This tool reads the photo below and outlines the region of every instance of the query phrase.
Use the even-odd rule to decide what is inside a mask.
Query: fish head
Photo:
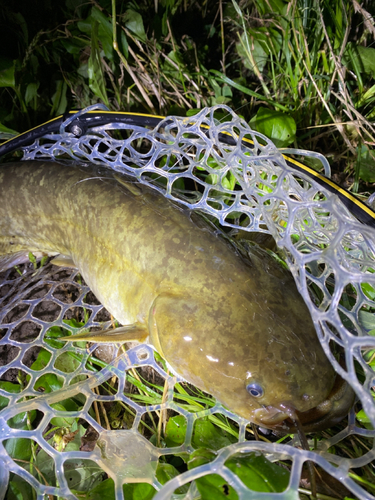
[[[152,343],[169,364],[172,370],[189,382],[212,395],[231,411],[263,427],[290,432],[295,428],[295,419],[299,418],[306,431],[329,427],[344,417],[353,403],[353,394],[349,386],[336,375],[322,348],[314,330],[303,336],[295,333],[302,328],[314,328],[309,317],[305,317],[305,326],[296,319],[289,319],[287,324],[265,321],[260,310],[253,306],[250,314],[244,303],[237,307],[227,302],[220,305],[215,301],[199,296],[176,296],[172,294],[162,294],[154,302],[149,319],[149,329]]]

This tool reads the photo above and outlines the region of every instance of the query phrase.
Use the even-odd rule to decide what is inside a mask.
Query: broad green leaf
[[[64,462],[64,474],[67,480],[70,489],[77,491],[82,491],[86,492],[101,483],[105,474],[99,465],[95,462],[91,460],[71,459]]]
[[[266,108],[260,107],[257,112],[256,116],[251,119],[250,124],[255,130],[263,134],[272,140],[278,148],[287,146],[293,142],[296,134],[296,124],[293,118],[286,114],[281,112]]]
[[[229,97],[221,96],[217,96],[211,100],[211,105],[213,106],[217,104],[227,104],[229,103],[231,99]]]
[[[91,34],[92,28],[92,23],[91,14],[86,20],[77,22],[77,26],[80,31],[87,34]]]
[[[184,443],[185,439],[186,432],[187,426],[187,422],[185,417],[181,415],[179,415],[170,418],[167,423],[165,433],[166,443],[168,447],[180,446]]]
[[[65,38],[61,39],[61,42],[65,50],[69,53],[75,55],[79,55],[82,51],[88,44],[88,40],[84,40],[83,38],[73,37],[71,38]],[[91,33],[91,24],[87,22],[88,31],[89,29],[88,33]],[[84,24],[82,25],[86,27],[86,23],[82,23]]]
[[[189,457],[187,464],[188,468],[188,470],[190,470],[205,464],[211,462],[216,458],[217,454],[211,450],[210,450],[206,448],[200,448],[196,450],[195,450]]]
[[[10,139],[18,135],[20,134],[16,131],[12,129],[11,129],[0,123],[0,138],[6,140]]]
[[[64,345],[62,341],[58,341],[59,336],[60,337],[69,335],[70,332],[71,331],[60,327],[54,326],[50,328],[49,328],[47,332],[46,331],[45,341],[49,346],[55,349],[61,349]],[[85,343],[83,341],[82,343],[78,343],[79,346],[84,348],[85,347]],[[68,322],[66,321],[64,320],[64,322]],[[79,329],[78,327],[77,330]]]
[[[71,373],[76,370],[80,364],[80,362],[72,356],[71,356],[69,352],[64,352],[57,358],[54,364],[54,367],[59,370],[65,373]]]
[[[217,81],[214,79],[210,79],[210,82],[215,94],[215,98],[221,96],[221,88]]]
[[[36,80],[37,78],[37,77],[39,66],[40,65],[38,57],[34,54],[31,54],[29,61],[29,65],[31,72],[32,76],[33,74]]]
[[[0,60],[0,87],[15,87],[15,61],[10,61],[6,59],[2,58]]]
[[[375,349],[369,349],[371,350],[366,350],[366,351],[363,355],[363,357],[366,363],[371,367],[372,367],[375,372]],[[375,330],[372,330],[368,332],[368,336],[369,335],[375,336]]]
[[[53,426],[60,427],[66,427],[70,428],[76,420],[76,418],[70,417],[60,416],[56,416],[51,419],[51,423]],[[66,411],[66,408],[60,403],[57,403],[49,405],[53,408],[58,411]]]
[[[290,473],[283,468],[267,460],[263,455],[253,452],[246,456],[234,457],[230,459],[224,464],[237,475],[246,486],[252,490],[260,492],[282,492],[288,487]]]
[[[371,75],[372,78],[375,78],[375,49],[371,47],[366,47],[349,43],[342,62],[352,70],[358,68],[359,72]]]
[[[227,481],[220,476],[216,474],[211,474],[198,478],[195,482],[201,496],[201,500],[236,500],[239,498],[238,495],[233,487],[229,485]]]
[[[38,91],[39,83],[32,82],[27,85],[25,95],[25,103],[28,104],[35,98],[38,96],[37,91]]]
[[[38,453],[36,459],[35,464],[38,469],[45,479],[49,485],[54,486],[56,481],[55,472],[55,466],[54,459],[47,453],[42,449]],[[36,477],[38,477],[38,473],[36,470],[32,474]],[[53,445],[53,439],[48,440],[49,444]]]
[[[267,52],[264,49],[261,43],[254,37],[252,37],[243,33],[241,36],[240,42],[236,44],[236,49],[238,54],[241,58],[245,67],[254,73],[254,66],[252,61],[249,56],[248,50],[251,50],[251,55],[256,66],[260,72],[262,72],[267,61],[269,56]],[[249,43],[249,47],[247,46],[247,42]]]
[[[25,438],[12,438],[7,440],[6,441],[4,447],[8,454],[11,458],[16,459],[28,461],[31,459],[31,448],[32,440]]]
[[[29,483],[20,477],[15,475],[9,483],[5,499],[10,500],[27,500],[35,498],[35,492]]]
[[[222,429],[217,427],[213,424],[206,418],[196,420],[194,427],[193,433],[192,444],[195,448],[208,448],[212,450],[218,450],[231,444],[237,442],[237,438]]]
[[[375,94],[375,85],[373,85],[361,96],[356,104],[356,108],[358,109],[359,107],[365,105],[367,100],[369,104],[370,103],[373,102]]]
[[[12,17],[14,21],[15,21],[17,25],[22,31],[22,37],[19,38],[28,46],[29,44],[29,36],[28,30],[30,26],[30,25],[25,18],[20,12],[17,12],[13,11],[12,13]]]
[[[159,463],[157,467],[156,474],[156,476],[158,480],[161,484],[165,484],[167,482],[180,474],[178,470],[172,465],[167,463]]]
[[[56,83],[56,91],[53,95],[51,99],[53,105],[51,111],[51,116],[63,114],[66,110],[68,102],[67,101],[67,83],[63,80],[58,80]]]
[[[112,23],[111,19],[106,17],[96,6],[93,6],[91,14],[92,18],[96,20],[99,24],[98,37],[102,45],[104,52],[106,56],[109,60],[113,60],[114,55],[113,42],[113,34]]]
[[[172,464],[166,463],[159,463],[157,467],[156,473],[156,477],[159,482],[164,485],[170,480],[178,476],[180,473]],[[189,485],[184,485],[175,492],[178,494],[186,494],[189,488]]]
[[[248,32],[251,37],[255,39],[263,48],[266,54],[268,55],[271,53],[276,57],[277,57],[282,47],[282,35],[276,30],[272,28],[268,27],[261,27],[254,29],[249,29]]]
[[[374,313],[369,312],[360,310],[358,313],[359,321],[362,326],[367,330],[371,330],[375,329],[375,317]]]
[[[98,41],[98,29],[99,25],[97,21],[93,19],[93,24],[91,36],[91,51],[90,56],[88,62],[88,66],[89,86],[95,95],[109,107],[109,103],[106,90],[105,80],[102,67],[100,51]]]
[[[226,84],[222,84],[222,82],[218,83],[214,78],[210,78],[209,80],[215,94],[215,98],[212,98],[212,102],[211,105],[221,104],[225,104],[230,102],[232,96],[232,92],[230,87]],[[216,112],[215,118],[217,118],[217,114]]]
[[[288,2],[281,0],[268,0],[266,3],[262,0],[256,0],[256,5],[260,13],[264,15],[269,14],[275,15],[275,12],[279,16],[285,16],[287,12],[288,6]]]
[[[357,148],[358,156],[357,160],[359,167],[359,176],[363,181],[373,183],[371,182],[375,182],[375,153],[363,144],[361,148]]]
[[[47,373],[38,378],[34,386],[34,390],[42,389],[44,393],[48,393],[61,389],[63,382],[61,378],[52,373]]]
[[[186,116],[188,117],[193,116],[197,114],[202,110],[200,109],[188,109],[186,112]]]
[[[37,358],[31,366],[31,369],[36,371],[40,371],[44,369],[48,364],[51,358],[52,354],[48,351],[47,350],[42,348],[38,354]]]
[[[222,183],[223,187],[229,190],[234,190],[234,188],[236,184],[236,179],[234,175],[231,171],[229,171],[226,176],[222,178]]]
[[[8,424],[11,428],[20,429],[28,429],[28,420],[31,424],[33,422],[36,416],[36,410],[32,410],[28,412],[22,412],[9,419]]]
[[[183,66],[183,61],[181,55],[178,51],[171,51],[168,53],[168,57],[179,66]],[[173,67],[174,69],[174,66]]]
[[[361,283],[361,288],[365,295],[371,300],[375,300],[375,289],[370,284],[366,283]]]
[[[214,185],[217,183],[219,176],[216,174],[208,174],[205,180],[206,182],[211,184]]]
[[[3,396],[0,396],[0,410],[1,410],[6,407],[7,407],[9,403],[9,399]]]
[[[21,389],[20,385],[16,384],[6,381],[0,381],[0,389],[1,389],[9,393],[19,393]]]
[[[124,484],[123,487],[124,497],[128,500],[150,500],[155,496],[156,492],[155,488],[151,485],[146,483],[139,483],[133,484]]]
[[[234,457],[228,460],[225,465],[235,473],[241,480],[246,485],[252,490],[262,492],[280,492],[285,490],[289,481],[289,472],[283,468],[270,462],[262,455],[255,453],[250,453],[246,456]],[[200,493],[206,495],[204,498],[224,498],[219,495],[229,495],[230,490],[227,487],[227,483],[219,476],[206,476],[204,481],[197,480],[197,485]],[[215,455],[211,450],[201,448],[197,450],[189,456],[188,467],[189,470],[210,462],[214,460]]]
[[[88,494],[88,498],[91,500],[115,500],[115,491],[113,479],[108,478],[93,488]]]
[[[128,45],[127,38],[123,30],[121,30],[120,37],[120,46],[122,54],[124,55],[127,60],[128,58]]]
[[[64,407],[66,411],[76,411],[82,408],[86,402],[86,397],[82,394],[78,394],[73,397],[75,398],[70,398],[60,401],[60,404]]]
[[[144,27],[142,16],[138,13],[131,9],[127,9],[123,17],[123,22],[126,27],[131,31],[144,43],[147,39]]]
[[[356,414],[356,416],[357,420],[368,429],[373,429],[370,419],[363,409]]]
[[[80,322],[73,318],[69,320],[63,320],[63,322],[67,325],[73,327],[71,328],[79,329],[83,327],[85,323],[84,322]]]

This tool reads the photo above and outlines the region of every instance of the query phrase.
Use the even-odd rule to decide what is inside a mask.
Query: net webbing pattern
[[[76,350],[68,344],[62,346],[45,334],[52,327],[78,331],[64,321],[76,310],[89,317],[86,327],[109,325],[109,318],[103,312],[102,306],[85,300],[90,290],[77,278],[77,272],[58,270],[48,265],[35,275],[31,269],[22,276],[11,270],[2,274],[0,281],[0,346],[6,354],[6,363],[0,367],[0,377],[9,371],[23,380],[22,391],[15,394],[0,388],[0,394],[10,402],[0,411],[2,476],[3,485],[11,472],[19,475],[32,485],[39,499],[49,494],[75,499],[68,481],[73,462],[90,461],[114,480],[117,499],[123,498],[122,483],[145,482],[153,485],[158,492],[155,498],[170,498],[181,485],[190,484],[186,498],[195,498],[197,491],[194,479],[215,472],[231,483],[240,498],[262,498],[262,493],[251,492],[225,464],[230,457],[252,451],[260,451],[272,461],[289,460],[292,464],[289,486],[281,493],[267,493],[267,498],[297,498],[302,464],[308,460],[316,463],[342,482],[357,498],[370,498],[368,494],[349,477],[349,469],[361,467],[375,459],[375,450],[371,441],[375,432],[358,427],[352,412],[347,428],[332,438],[319,441],[316,451],[301,450],[290,445],[245,440],[246,422],[218,404],[209,410],[194,414],[175,402],[173,390],[176,379],[168,375],[156,361],[152,348],[138,345],[125,353],[117,351],[118,357],[95,373],[88,360],[95,348]],[[129,174],[159,190],[165,196],[216,218],[222,226],[249,231],[270,232],[283,252],[300,292],[309,308],[324,350],[335,368],[353,387],[371,423],[375,427],[375,406],[373,402],[375,337],[374,301],[375,297],[375,235],[373,229],[357,221],[335,193],[330,192],[305,173],[295,171],[269,139],[255,132],[229,108],[222,106],[204,110],[190,118],[169,117],[152,130],[117,123],[89,129],[81,138],[65,132],[44,137],[25,149],[24,160],[66,157],[106,165],[115,170]],[[193,450],[191,439],[195,420],[203,415],[219,413],[239,423],[239,442],[220,450],[214,462],[187,471],[163,485],[157,478],[156,470],[162,456]],[[148,442],[138,430],[142,416],[149,412],[162,412],[168,409],[184,416],[187,422],[186,439],[179,448],[158,447]],[[54,417],[82,419],[99,433],[98,445],[91,451],[69,450],[69,445],[61,452],[43,436]],[[159,404],[145,407],[124,394],[125,380],[133,367],[151,366],[167,384],[168,390]],[[130,408],[135,419],[128,430],[108,430],[94,418],[92,409],[95,402],[119,401]],[[43,475],[39,474],[43,468],[36,458],[36,467],[11,459],[9,453],[12,439],[21,438],[34,441],[55,464]],[[359,458],[344,458],[327,451],[350,434],[368,439],[368,452]],[[38,427],[32,431],[11,426],[15,416],[38,409]],[[38,393],[38,379],[48,374],[59,379],[58,389],[45,394]],[[48,351],[46,366],[37,370],[31,369],[29,349]],[[100,395],[93,389],[114,378],[119,386],[114,394]],[[62,411],[56,403],[72,397],[81,402],[77,410],[70,412]],[[346,370],[339,364],[334,355],[336,344],[345,351]],[[228,112],[226,122],[219,122],[213,117],[217,110]],[[66,300],[60,286],[68,287],[70,299]],[[129,459],[130,449],[139,457],[135,462]]]

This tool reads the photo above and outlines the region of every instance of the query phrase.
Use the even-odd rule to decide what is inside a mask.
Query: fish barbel
[[[23,260],[29,251],[59,256],[55,263],[69,262],[77,268],[98,299],[124,327],[98,334],[92,333],[69,337],[69,340],[85,339],[102,342],[148,341],[168,362],[172,370],[194,385],[209,393],[235,413],[264,427],[286,430],[294,428],[293,416],[297,415],[306,431],[321,429],[334,424],[346,415],[353,401],[353,393],[349,385],[336,375],[319,342],[308,310],[298,292],[290,273],[282,269],[265,253],[254,252],[245,260],[234,247],[205,224],[194,221],[197,216],[171,203],[155,190],[125,177],[119,181],[113,172],[104,168],[30,161],[1,165],[0,172],[0,271]]]

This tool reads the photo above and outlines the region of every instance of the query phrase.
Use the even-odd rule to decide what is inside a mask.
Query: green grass
[[[159,114],[185,114],[194,109],[221,103],[228,104],[254,126],[284,146],[291,144],[297,147],[321,152],[327,156],[338,179],[353,191],[371,191],[375,178],[373,108],[375,89],[374,7],[353,6],[350,0],[297,0],[287,3],[281,0],[229,1],[225,3],[211,1],[200,6],[198,2],[120,2],[105,0],[93,3],[71,0],[38,23],[39,12],[23,13],[21,5],[3,10],[3,22],[13,25],[12,57],[0,57],[0,93],[2,104],[0,116],[4,137],[13,130],[23,131],[69,109],[85,107],[96,102],[104,102],[111,110],[128,110]]]

